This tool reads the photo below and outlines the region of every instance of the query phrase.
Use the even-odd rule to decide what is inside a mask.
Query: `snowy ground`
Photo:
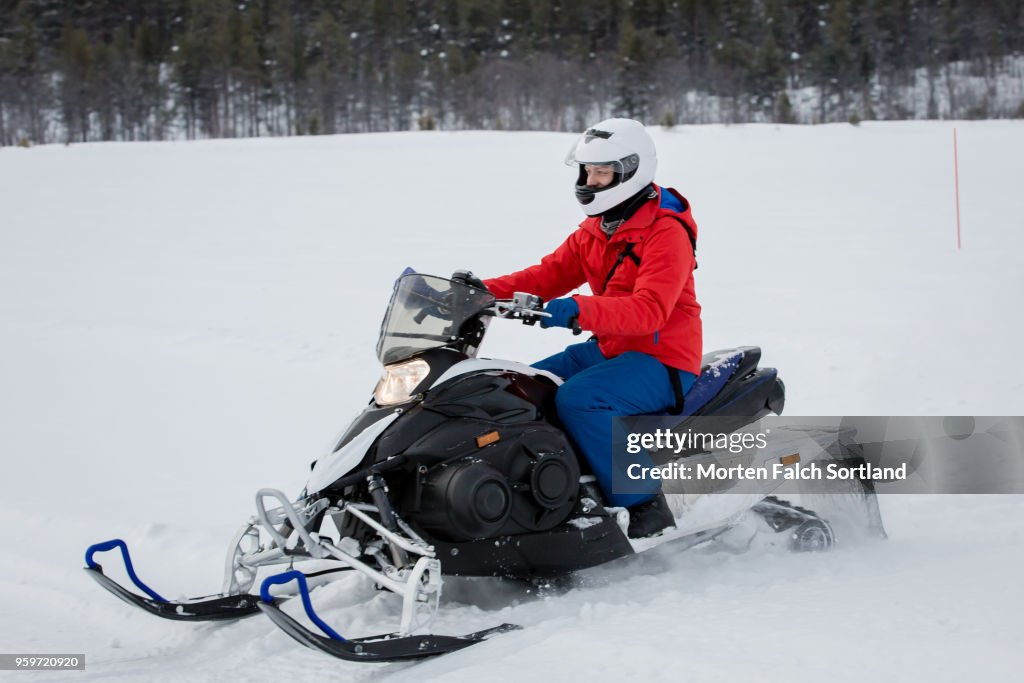
[[[573,136],[536,133],[415,133],[269,140],[77,145],[0,150],[0,504],[7,546],[0,558],[0,652],[85,652],[86,672],[35,675],[41,680],[266,681],[372,680],[696,680],[1006,680],[1020,670],[1024,499],[1015,496],[882,498],[891,539],[814,556],[656,550],[653,554],[587,572],[570,592],[536,597],[493,582],[454,582],[435,631],[460,634],[506,621],[528,627],[442,659],[419,664],[352,666],[302,648],[261,617],[228,625],[189,625],[138,614],[100,589],[80,570],[86,545],[119,535],[130,542],[142,578],[169,597],[217,592],[226,539],[251,513],[253,492],[266,485],[297,493],[313,460],[365,401],[379,373],[372,347],[393,280],[405,265],[443,275],[463,266],[489,276],[526,265],[561,241],[580,217],[569,188],[573,172],[559,163]],[[659,180],[690,197],[700,227],[698,295],[704,307],[705,349],[755,343],[786,380],[790,415],[1024,415],[1024,375],[1020,362],[1024,192],[1024,123],[958,123],[963,250],[956,250],[951,123],[898,123],[807,127],[713,126],[654,131],[662,157]],[[397,606],[352,578],[317,591],[326,616],[342,633],[371,634],[394,628]],[[482,354],[531,361],[572,340],[568,333],[495,323]]]

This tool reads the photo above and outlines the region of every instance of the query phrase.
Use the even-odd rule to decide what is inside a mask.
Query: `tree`
[[[60,91],[63,119],[67,135],[67,143],[77,139],[84,142],[88,140],[90,107],[90,86],[92,79],[92,52],[87,34],[84,29],[72,27],[71,22],[66,22],[61,33],[58,54],[61,73]]]

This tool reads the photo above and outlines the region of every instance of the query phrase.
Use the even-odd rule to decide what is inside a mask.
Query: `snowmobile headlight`
[[[379,381],[374,391],[374,399],[376,404],[380,406],[388,406],[404,402],[410,399],[412,392],[429,374],[430,370],[429,364],[420,358],[410,361],[386,365],[384,369],[384,374]]]

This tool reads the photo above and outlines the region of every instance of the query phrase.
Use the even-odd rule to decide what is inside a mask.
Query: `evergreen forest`
[[[1024,115],[1024,0],[465,0],[0,0],[0,145],[107,140],[147,140],[436,129],[578,130],[599,117],[621,114],[655,124],[761,121],[803,123],[873,119],[1018,117]]]

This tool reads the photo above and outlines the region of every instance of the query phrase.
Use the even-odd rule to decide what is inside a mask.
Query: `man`
[[[579,167],[574,193],[587,218],[554,252],[527,269],[483,282],[497,298],[509,298],[516,291],[533,293],[548,301],[543,327],[581,328],[593,332],[597,338],[570,347],[533,365],[566,379],[555,396],[559,418],[587,459],[610,505],[630,508],[629,536],[636,538],[653,535],[675,523],[656,479],[640,494],[613,491],[612,416],[682,411],[683,398],[700,372],[702,341],[700,310],[694,291],[696,225],[687,202],[677,191],[653,184],[657,163],[655,145],[642,124],[630,119],[606,119],[586,131],[570,151],[565,163]],[[585,283],[589,284],[592,295],[564,296]]]

